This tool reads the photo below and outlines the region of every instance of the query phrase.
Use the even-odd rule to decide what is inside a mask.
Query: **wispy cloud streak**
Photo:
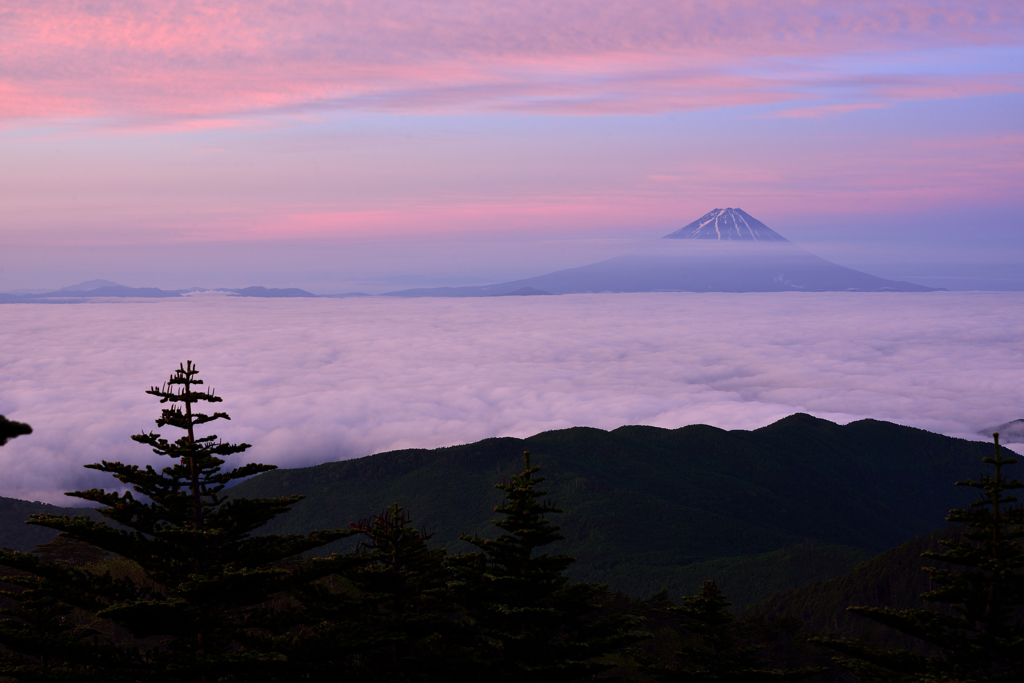
[[[908,53],[918,50],[1015,45],[1024,26],[1024,11],[1016,1],[917,0],[847,4],[742,0],[711,3],[654,0],[640,4],[619,0],[531,0],[505,5],[480,0],[349,2],[204,1],[83,3],[72,0],[13,0],[0,16],[0,117],[8,119],[59,118],[123,119],[158,122],[222,119],[340,108],[404,111],[534,111],[548,113],[641,113],[776,102],[822,96],[830,85],[849,77],[819,67],[837,56]],[[943,97],[1021,89],[1019,73],[989,64],[979,73],[946,74],[941,85],[929,85],[927,74],[908,74],[896,90],[872,86],[873,71],[857,74],[861,95],[882,98]]]

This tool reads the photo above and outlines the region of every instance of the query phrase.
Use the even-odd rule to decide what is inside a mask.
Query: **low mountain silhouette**
[[[985,437],[991,437],[993,433],[999,433],[1001,441],[1007,443],[1024,443],[1024,419],[1018,419],[978,431],[978,434]]]
[[[111,281],[97,279],[65,287],[54,291],[31,293],[0,293],[0,303],[72,303],[101,298],[172,298],[195,292],[211,291],[224,292],[233,296],[267,298],[313,298],[318,295],[296,288],[269,288],[258,286],[236,289],[223,288],[212,290],[197,287],[177,290],[167,290],[150,287],[128,287]]]
[[[180,297],[185,290],[166,290],[148,287],[137,288],[115,284],[105,284],[87,289],[79,289],[84,285],[109,281],[94,281],[50,292],[31,294],[0,294],[0,303],[71,303],[106,297],[155,298],[165,298]]]
[[[217,291],[223,291],[230,292],[236,296],[247,297],[270,298],[316,298],[317,295],[301,289],[295,288],[286,288],[282,289],[274,288],[268,288],[260,286],[254,286],[240,289],[223,289]]]
[[[52,529],[25,524],[30,514],[52,514],[74,516],[87,516],[98,521],[104,518],[93,509],[80,507],[75,508],[55,506],[37,501],[31,502],[12,498],[0,497],[0,547],[8,548],[25,552],[30,551],[39,544],[51,541],[58,536],[58,532]]]
[[[59,290],[61,292],[84,292],[91,291],[106,287],[122,287],[117,283],[112,281],[100,279],[95,279],[74,285],[64,287]]]
[[[673,430],[632,425],[609,431],[582,427],[544,432],[528,438],[492,438],[475,443],[431,450],[409,449],[300,469],[281,469],[238,484],[231,495],[260,498],[304,494],[307,499],[263,529],[269,533],[304,533],[313,529],[344,527],[397,501],[407,508],[416,524],[436,533],[435,542],[453,553],[471,551],[460,534],[494,535],[493,510],[502,498],[492,485],[522,470],[522,451],[527,449],[547,480],[541,488],[566,512],[555,519],[566,539],[550,552],[567,552],[578,559],[568,570],[573,579],[604,582],[635,596],[648,596],[666,587],[675,595],[694,593],[704,579],[716,577],[739,606],[809,581],[840,577],[865,559],[942,525],[949,508],[964,506],[974,494],[952,484],[976,471],[992,445],[952,438],[883,421],[863,420],[843,426],[804,414],[796,414],[760,429],[727,431],[701,424]]]
[[[576,556],[568,572],[574,580],[600,581],[639,598],[667,589],[675,596],[694,593],[705,579],[716,578],[739,608],[809,582],[839,578],[867,559],[940,526],[949,509],[966,506],[975,494],[952,483],[977,472],[982,458],[992,454],[992,443],[971,442],[877,420],[861,420],[844,426],[804,414],[795,414],[760,429],[727,431],[701,424],[673,430],[630,425],[610,431],[581,427],[544,432],[525,439],[495,438],[447,448],[402,450],[306,468],[277,470],[246,480],[230,491],[233,496],[255,498],[305,494],[307,498],[260,530],[264,533],[302,533],[321,528],[345,528],[397,501],[407,509],[418,527],[437,532],[432,542],[454,553],[471,551],[460,534],[495,536],[493,509],[502,499],[494,484],[522,470],[522,450],[529,450],[546,480],[541,487],[565,513],[553,517],[566,539],[548,550]],[[0,497],[0,545],[26,550],[53,538],[55,531],[23,524],[30,513],[99,515],[93,510],[61,508]]]
[[[546,295],[550,295],[551,293],[531,287],[523,287],[521,288],[507,293],[495,295],[498,296],[527,296]]]
[[[803,250],[739,208],[716,209],[651,245],[646,251],[616,257],[588,265],[515,281],[481,286],[408,289],[385,294],[400,297],[470,297],[507,295],[525,289],[534,289],[555,294],[613,292],[643,292],[676,291],[703,292],[848,291],[880,291],[924,292],[936,289],[907,282],[889,280],[838,265]]]

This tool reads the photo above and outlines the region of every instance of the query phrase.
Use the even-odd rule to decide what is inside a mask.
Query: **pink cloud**
[[[774,117],[787,118],[820,118],[828,115],[841,114],[868,109],[874,109],[885,108],[886,104],[876,103],[853,103],[849,104],[825,105],[818,106],[794,108],[774,113]]]
[[[640,4],[623,0],[524,0],[508,6],[482,1],[383,0],[379,2],[157,2],[153,0],[102,4],[61,1],[13,0],[0,19],[0,119],[89,117],[161,120],[232,118],[251,113],[288,113],[318,107],[413,111],[489,110],[608,113],[662,111],[772,102],[794,97],[787,67],[777,66],[755,78],[747,71],[765,60],[812,60],[837,55],[949,46],[1012,44],[1024,29],[1024,10],[1018,2],[912,1],[899,3],[876,1],[841,7],[815,2],[763,2],[744,0],[711,4],[654,0]],[[931,96],[950,96],[941,89]]]

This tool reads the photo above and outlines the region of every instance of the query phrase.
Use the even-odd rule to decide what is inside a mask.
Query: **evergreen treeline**
[[[221,402],[190,362],[179,367],[165,384],[147,391],[165,405],[156,426],[181,430],[176,439],[152,431],[131,437],[167,460],[163,468],[105,461],[88,467],[111,474],[120,483],[115,491],[95,489],[68,494],[97,504],[105,520],[50,514],[34,515],[29,523],[61,532],[33,553],[3,551],[0,560],[0,679],[22,681],[553,681],[771,681],[824,680],[907,681],[1014,681],[1024,679],[1024,512],[1011,493],[1024,485],[1003,472],[1016,461],[999,451],[985,460],[995,472],[958,484],[978,490],[981,499],[948,515],[956,532],[920,541],[927,557],[943,566],[928,569],[929,590],[916,600],[894,582],[921,580],[882,569],[896,602],[877,594],[849,611],[904,637],[874,642],[823,614],[791,593],[738,615],[716,580],[705,581],[699,592],[674,601],[665,591],[645,600],[634,600],[601,584],[568,579],[573,557],[553,550],[565,538],[550,518],[563,512],[541,488],[544,479],[526,451],[522,471],[496,484],[503,496],[489,532],[462,534],[462,553],[438,547],[398,503],[343,528],[296,533],[257,533],[301,501],[302,495],[250,498],[225,495],[230,482],[275,469],[258,463],[225,469],[226,459],[250,448],[199,434],[198,428],[229,416],[201,407]],[[818,584],[819,597],[856,594],[849,585],[824,589]],[[347,538],[351,550],[317,555],[315,551]],[[879,578],[870,561],[856,571]]]

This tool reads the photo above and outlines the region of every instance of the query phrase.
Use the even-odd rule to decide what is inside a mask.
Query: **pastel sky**
[[[321,291],[382,287],[388,282],[457,283],[527,276],[604,257],[631,240],[658,237],[717,207],[738,206],[823,256],[888,277],[1018,273],[1024,263],[1024,4],[1018,1],[911,0],[886,2],[590,0],[303,2],[6,0],[0,14],[0,290],[59,286],[99,276],[138,286],[298,285]]]

